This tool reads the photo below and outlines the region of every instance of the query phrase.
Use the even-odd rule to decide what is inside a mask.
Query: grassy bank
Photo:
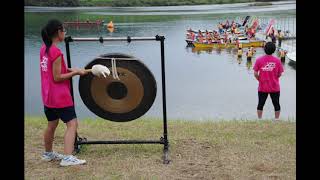
[[[168,125],[170,148],[170,158],[172,162],[168,165],[164,165],[161,158],[163,145],[84,145],[77,157],[88,160],[86,165],[71,167],[59,167],[59,162],[40,162],[40,155],[43,150],[42,134],[47,122],[44,117],[26,117],[25,122],[25,179],[133,179],[259,179],[295,179],[296,171],[296,126],[295,122],[247,121],[195,122],[191,121],[169,120]],[[80,121],[78,133],[89,140],[141,139],[159,140],[162,132],[162,121],[155,119],[141,119],[126,123],[116,123],[104,120],[88,120]],[[63,152],[63,134],[66,127],[60,122],[55,136],[54,151]]]

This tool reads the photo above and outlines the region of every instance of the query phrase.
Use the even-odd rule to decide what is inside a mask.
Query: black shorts
[[[250,61],[251,61],[252,57],[249,57],[248,55],[247,60]]]
[[[280,111],[281,107],[280,106],[279,100],[280,94],[280,92],[275,92],[269,93],[263,92],[258,92],[258,103],[257,110],[261,110],[262,111],[267,98],[270,93],[271,99],[274,107],[275,112],[276,111]]]
[[[59,119],[60,119],[65,123],[66,123],[73,119],[77,118],[76,115],[75,111],[74,106],[67,107],[63,108],[51,108],[44,106],[44,111],[48,121],[53,121]]]

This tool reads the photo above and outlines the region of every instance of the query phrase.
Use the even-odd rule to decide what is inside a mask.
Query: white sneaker
[[[59,160],[63,159],[64,155],[58,153],[53,151],[54,152],[44,152],[42,156],[42,160],[46,161]]]
[[[72,155],[67,155],[69,156],[66,156],[61,160],[60,165],[63,166],[78,165],[85,164],[86,162],[86,160],[81,160],[76,157]]]
[[[274,117],[273,122],[280,122],[280,119],[279,118],[275,118]]]

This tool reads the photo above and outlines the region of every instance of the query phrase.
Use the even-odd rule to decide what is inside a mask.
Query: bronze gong
[[[101,118],[118,122],[127,122],[138,118],[147,112],[150,108],[155,100],[157,88],[155,79],[151,72],[142,62],[131,56],[124,54],[112,53],[103,55],[93,60],[85,66],[85,69],[89,69],[96,64],[106,65],[111,72],[111,74],[105,78],[95,76],[91,73],[80,77],[79,82],[79,91],[82,100],[89,110]],[[111,58],[116,58],[116,69],[120,80],[114,78],[112,74],[112,65]]]

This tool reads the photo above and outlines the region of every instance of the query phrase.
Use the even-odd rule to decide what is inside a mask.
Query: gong
[[[150,70],[140,61],[136,58],[125,54],[115,53],[108,54],[104,54],[88,63],[85,67],[85,69],[91,69],[93,65],[98,64],[104,65],[110,69],[111,74],[105,78],[102,75],[101,77],[95,76],[91,73],[80,77],[79,82],[79,91],[82,100],[89,110],[98,116],[104,119],[117,122],[127,122],[138,118],[145,114],[151,107],[156,97],[157,85],[154,77]],[[112,68],[112,58],[114,58],[116,63],[115,67],[119,78],[114,78]]]

